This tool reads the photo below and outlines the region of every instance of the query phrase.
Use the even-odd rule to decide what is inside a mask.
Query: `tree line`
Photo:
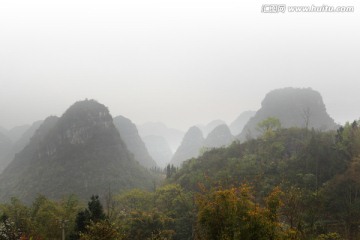
[[[61,239],[63,227],[65,231],[65,239],[108,239],[182,240],[187,239],[203,240],[208,239],[220,240],[229,239],[252,240],[271,239],[276,240],[289,239],[300,240],[305,239],[322,240],[359,239],[360,211],[360,129],[359,122],[347,123],[336,131],[325,132],[296,128],[283,129],[276,119],[271,118],[257,125],[263,136],[243,143],[237,142],[226,148],[212,149],[203,153],[199,158],[187,160],[179,170],[169,165],[165,170],[166,175],[162,184],[152,191],[148,191],[136,189],[118,194],[110,193],[101,199],[93,195],[86,206],[72,196],[56,202],[39,195],[29,207],[14,197],[9,203],[0,205],[0,239]]]

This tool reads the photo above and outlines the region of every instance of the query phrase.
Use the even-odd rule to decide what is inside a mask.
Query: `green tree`
[[[172,219],[166,229],[170,229],[174,232],[173,239],[176,240],[190,239],[192,234],[193,225],[194,217],[195,217],[193,212],[194,208],[193,201],[193,195],[190,193],[185,191],[180,185],[176,184],[168,184],[158,189],[155,193],[155,206],[157,210],[161,212],[170,219]]]
[[[6,216],[6,222],[11,224],[7,226],[13,226],[17,231],[22,233],[22,237],[26,238],[41,239],[57,239],[61,237],[61,230],[60,228],[62,220],[68,220],[69,224],[65,227],[71,231],[73,227],[72,223],[74,222],[77,210],[77,200],[72,197],[74,196],[69,197],[57,202],[50,200],[44,196],[39,195],[29,207],[25,205],[16,198],[11,199],[10,203],[4,204],[0,206],[4,216]]]
[[[281,124],[279,119],[274,117],[268,117],[268,118],[262,121],[257,124],[257,130],[266,138],[273,136],[273,135],[275,131],[280,129],[281,128]]]
[[[167,236],[163,239],[171,240],[174,233],[174,231],[168,228],[173,220],[167,216],[160,212],[154,209],[154,210],[146,212],[144,211],[136,211],[131,213],[124,226],[124,235],[125,235],[124,239],[128,240],[139,239],[145,239],[143,240],[152,239],[156,239],[155,236]]]
[[[347,239],[351,240],[355,239],[359,239],[360,235],[359,227],[360,219],[360,157],[353,159],[348,168],[345,172],[334,177],[326,186],[323,190],[325,201],[326,211],[331,213],[329,220],[331,220],[335,225],[339,226],[343,226],[346,228],[341,228],[345,235]]]
[[[0,206],[2,211],[2,215],[4,216],[3,220],[8,221],[14,229],[16,229],[24,234],[28,236],[32,232],[31,221],[31,217],[29,208],[25,205],[18,199],[14,197],[10,199],[10,203],[4,204]]]
[[[32,230],[32,234],[39,237],[46,239],[52,239],[61,237],[61,232],[59,226],[60,206],[56,203],[46,198],[45,196],[39,195],[34,201],[30,209],[31,214]],[[58,231],[54,231],[54,229],[59,229]]]
[[[147,211],[153,208],[154,206],[154,193],[147,191],[138,189],[134,189],[117,196],[115,196],[115,198],[117,213],[121,215],[129,213],[133,211],[141,210],[143,211]],[[122,216],[116,216],[118,218]]]
[[[322,234],[317,237],[316,240],[343,240],[343,238],[337,233],[329,233],[327,234]]]
[[[360,131],[359,122],[355,121],[351,124],[348,122],[342,127],[341,127],[337,130],[336,141],[336,146],[339,151],[345,155],[348,159],[349,160],[354,157],[358,156],[360,153]]]
[[[84,233],[80,233],[80,239],[83,240],[120,240],[124,239],[116,225],[111,223],[107,220],[102,220],[100,221],[94,222],[90,222],[90,224],[86,226],[86,230]]]
[[[87,231],[87,226],[88,226],[93,223],[96,223],[100,221],[105,220],[106,216],[104,212],[103,207],[99,199],[99,196],[95,195],[93,195],[88,203],[88,207],[82,211],[78,212],[75,222],[75,225],[74,232],[71,237],[73,239],[80,239],[81,234],[85,234]]]
[[[250,186],[244,185],[239,187],[228,189],[211,191],[207,193],[198,195],[196,199],[198,210],[196,229],[196,239],[210,239],[217,240],[230,239],[259,240],[280,239],[285,234],[281,229],[278,220],[278,210],[281,204],[280,197],[281,191],[277,188],[266,198],[266,207],[261,207],[254,201]]]

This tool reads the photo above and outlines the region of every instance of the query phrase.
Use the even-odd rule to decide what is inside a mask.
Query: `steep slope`
[[[173,155],[172,151],[171,151],[170,147],[164,138],[160,136],[151,135],[149,136],[144,137],[144,141],[149,153],[156,162],[157,163],[159,167],[164,168],[170,161]]]
[[[15,154],[21,151],[29,142],[32,137],[43,122],[44,121],[40,120],[35,122],[22,134],[21,138],[17,139],[19,140],[15,142],[12,150],[13,154]]]
[[[107,108],[103,105],[92,100],[87,100],[74,103],[60,118],[54,117],[47,118],[27,145],[13,160],[0,176],[0,201],[9,200],[10,196],[15,196],[27,202],[31,201],[38,193],[54,199],[60,199],[63,195],[74,194],[85,200],[93,194],[102,195],[109,187],[115,192],[131,188],[150,188],[152,179],[149,173],[134,160],[121,139],[119,133],[113,124],[113,120]]]
[[[4,134],[0,133],[0,173],[6,164],[7,165],[6,157],[9,153],[10,152],[12,147],[12,143],[10,139],[6,136]]]
[[[235,139],[233,135],[231,133],[229,127],[225,124],[223,124],[218,126],[211,132],[209,134],[205,140],[204,143],[204,147],[209,148],[215,148],[227,146],[231,144],[234,140]]]
[[[172,164],[176,166],[181,166],[182,162],[186,160],[194,157],[198,157],[201,149],[203,147],[204,139],[201,131],[198,127],[194,126],[188,130],[183,139],[181,144],[177,150],[172,158],[171,163]]]
[[[337,125],[327,112],[320,93],[309,88],[285,88],[271,91],[267,94],[262,102],[261,109],[256,112],[255,116],[251,118],[245,126],[238,138],[243,141],[250,137],[255,137],[259,136],[259,131],[256,130],[258,123],[269,117],[274,117],[280,120],[282,127],[286,128],[291,127],[299,127],[312,128],[320,130],[327,130],[336,129]]]
[[[133,154],[135,159],[144,167],[149,168],[157,167],[156,163],[149,154],[149,153],[144,143],[140,137],[137,129],[135,124],[131,122],[131,120],[126,118],[122,116],[118,116],[113,119],[115,127],[117,128],[123,141],[124,141],[128,150]]]
[[[204,137],[207,137],[209,133],[213,131],[217,126],[224,124],[226,124],[223,120],[217,119],[218,120],[214,120],[205,125],[199,124],[200,125],[196,125],[202,132]]]
[[[8,130],[1,126],[0,127],[0,133],[6,136],[6,135],[8,131]]]
[[[244,127],[251,117],[253,117],[256,113],[256,111],[246,111],[244,112],[243,112],[231,123],[229,127],[231,131],[231,132],[234,136],[240,134]]]
[[[9,197],[13,196],[17,196],[21,197],[19,192],[27,192],[23,185],[28,184],[29,177],[35,177],[30,171],[32,168],[32,164],[36,164],[34,159],[39,151],[39,147],[44,144],[45,137],[58,121],[58,117],[48,117],[37,131],[36,131],[28,145],[20,152],[16,156],[12,162],[7,166],[0,176],[0,200],[3,201]]]
[[[2,163],[3,161],[3,165],[1,166],[0,167],[0,174],[6,166],[12,161],[16,153],[20,152],[29,142],[31,138],[35,133],[35,132],[40,126],[43,121],[36,121],[28,128],[27,129],[22,135],[12,146],[10,150],[4,157]]]
[[[14,142],[18,141],[22,136],[30,127],[30,125],[24,125],[20,126],[17,126],[9,130],[7,134],[10,139],[11,139],[13,143]]]
[[[185,133],[181,131],[176,129],[167,127],[165,124],[157,122],[147,122],[147,123],[140,125],[138,125],[139,134],[143,140],[145,138],[144,137],[152,135],[159,136],[163,137],[166,140],[173,152],[178,148]]]

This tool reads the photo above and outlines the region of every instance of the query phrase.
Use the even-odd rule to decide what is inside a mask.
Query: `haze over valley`
[[[225,240],[360,240],[360,70],[360,27],[359,2],[330,0],[321,6],[315,2],[298,0],[277,4],[256,1],[154,0],[115,1],[82,0],[73,1],[18,0],[20,1],[0,1],[0,240]]]

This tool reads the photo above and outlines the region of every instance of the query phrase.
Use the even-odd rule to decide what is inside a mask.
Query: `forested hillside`
[[[43,218],[53,219],[54,211],[58,211],[70,221],[67,231],[69,239],[96,239],[100,236],[107,236],[107,239],[205,239],[314,239],[318,240],[331,239],[359,239],[360,199],[358,193],[360,189],[360,131],[359,122],[348,123],[336,131],[323,132],[301,128],[292,128],[286,129],[279,127],[278,120],[271,118],[259,123],[258,127],[262,129],[262,137],[243,143],[234,142],[230,147],[209,150],[198,157],[185,162],[180,170],[169,166],[166,171],[167,180],[154,191],[134,190],[124,193],[109,192],[107,197],[100,199],[92,197],[87,208],[79,205],[67,206],[64,201],[55,202],[39,197],[29,206],[24,206],[17,200],[13,199],[11,203],[2,205],[3,225],[16,232],[14,226],[23,226],[23,234],[27,236],[41,236],[46,239],[51,234],[50,225],[55,223],[50,221],[41,228],[37,227]],[[74,213],[66,215],[66,210],[70,207],[77,209]],[[26,217],[17,220],[14,209]],[[41,216],[39,211],[31,216],[35,208],[43,209]],[[49,204],[54,207],[44,209]],[[70,205],[74,201],[67,200]]]
[[[115,126],[108,110],[105,106],[93,100],[78,101],[67,109],[61,117],[48,117],[41,125],[24,149],[16,155],[14,159],[0,175],[0,201],[9,201],[11,197],[17,197],[26,202],[31,202],[39,193],[52,199],[58,199],[71,194],[75,194],[81,199],[86,199],[93,194],[103,195],[110,188],[117,192],[134,188],[151,189],[153,184],[153,176],[135,160],[132,154],[128,151]]]

